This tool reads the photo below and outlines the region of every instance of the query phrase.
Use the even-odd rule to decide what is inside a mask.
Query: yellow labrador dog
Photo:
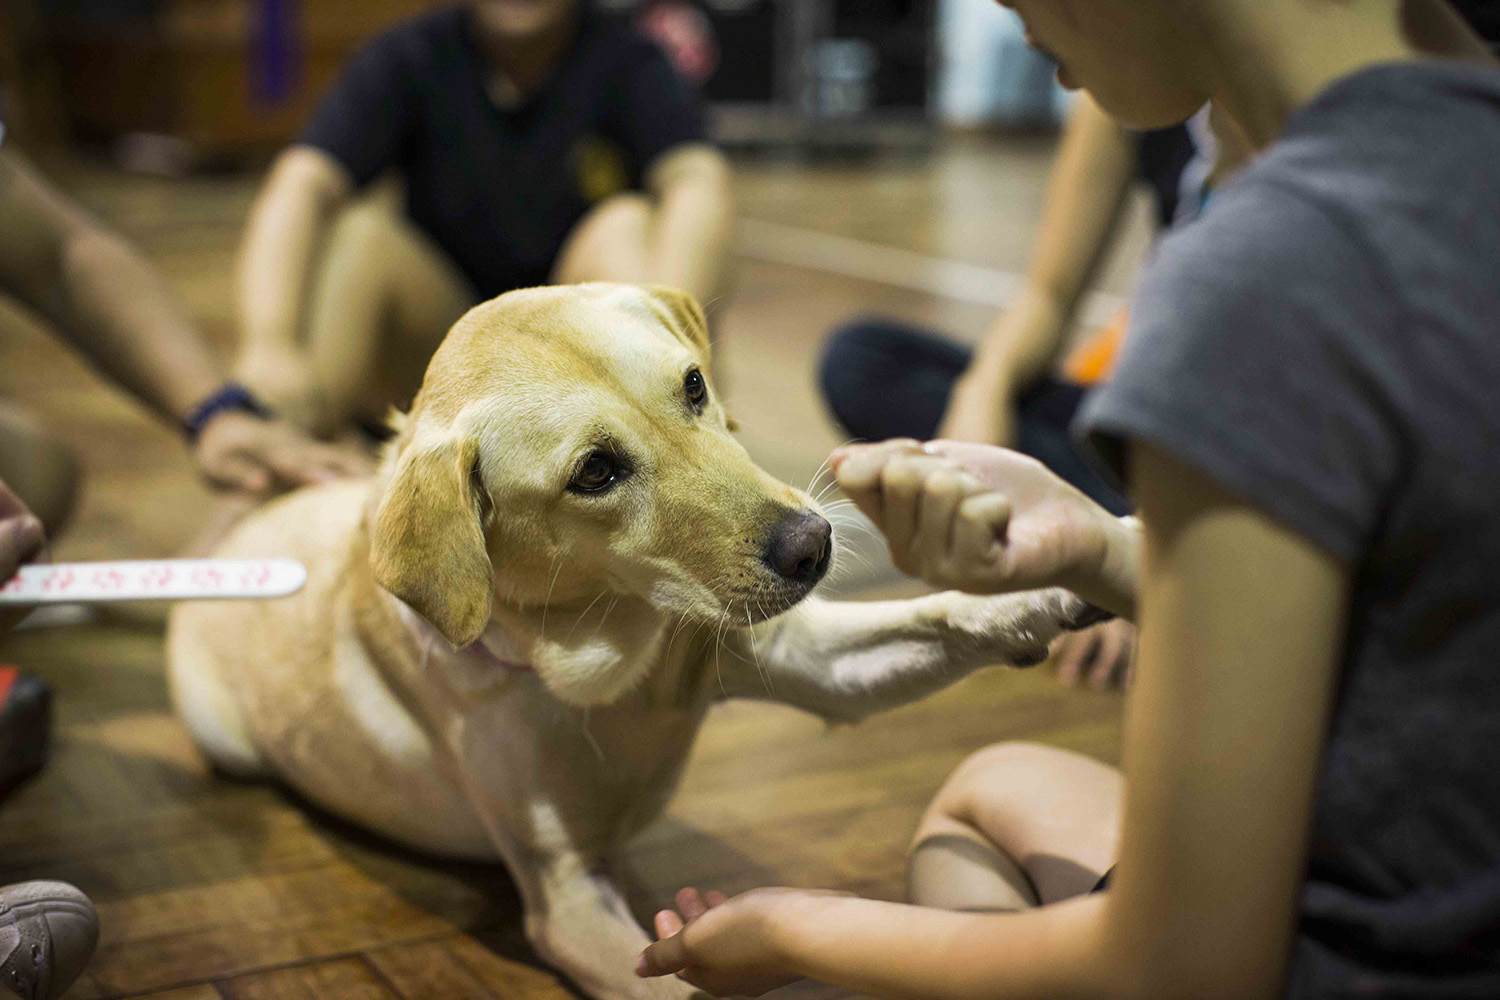
[[[540,954],[596,998],[679,996],[692,991],[674,980],[639,981],[631,970],[646,937],[598,866],[659,811],[673,788],[707,708],[722,697],[772,698],[832,719],[850,720],[921,697],[988,663],[1035,663],[1083,605],[1060,590],[997,599],[944,594],[890,603],[831,603],[808,597],[833,558],[830,527],[811,498],[761,471],[731,435],[732,423],[708,382],[705,318],[693,300],[668,290],[597,284],[516,291],[473,309],[456,324],[432,360],[419,395],[375,480],[305,490],[259,510],[222,545],[220,556],[292,555],[310,568],[306,589],[282,601],[183,604],[171,617],[170,666],[176,704],[200,747],[218,767],[237,774],[274,776],[335,813],[424,852],[507,863],[524,899],[527,932]]]

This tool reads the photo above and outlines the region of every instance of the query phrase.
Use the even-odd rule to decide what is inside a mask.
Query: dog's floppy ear
[[[703,360],[707,361],[710,351],[709,333],[705,314],[693,296],[678,289],[662,286],[646,286],[645,290],[662,310],[670,328],[683,340],[698,351]]]
[[[492,574],[481,519],[487,499],[474,481],[477,446],[470,438],[454,438],[433,446],[410,439],[396,460],[396,468],[376,511],[371,538],[371,566],[377,582],[417,611],[456,647],[466,646],[478,639],[491,618]]]

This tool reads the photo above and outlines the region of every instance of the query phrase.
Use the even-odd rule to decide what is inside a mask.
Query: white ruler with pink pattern
[[[213,559],[205,560],[162,560],[74,563],[23,566],[14,577],[0,585],[0,605],[22,605],[139,600],[244,599],[283,597],[298,591],[306,581],[306,570],[300,562],[284,559]]]

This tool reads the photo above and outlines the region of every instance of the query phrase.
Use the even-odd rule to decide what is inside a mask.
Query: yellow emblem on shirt
[[[591,204],[627,190],[629,183],[624,152],[615,142],[596,136],[585,136],[576,142],[572,151],[571,166],[580,194]]]

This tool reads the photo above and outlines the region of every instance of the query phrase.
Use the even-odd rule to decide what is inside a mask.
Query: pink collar
[[[452,654],[468,658],[488,669],[500,669],[521,673],[535,673],[531,665],[498,654],[487,645],[483,634],[478,640],[458,649]],[[431,650],[435,646],[440,649],[450,649],[446,639],[422,616],[402,600],[391,595],[396,604],[400,618],[415,635],[420,647],[425,650]],[[514,648],[514,644],[501,635],[504,645]]]
[[[526,673],[535,673],[534,668],[529,665],[502,658],[489,649],[482,637],[469,645],[458,649],[461,654],[470,655],[492,667]]]

